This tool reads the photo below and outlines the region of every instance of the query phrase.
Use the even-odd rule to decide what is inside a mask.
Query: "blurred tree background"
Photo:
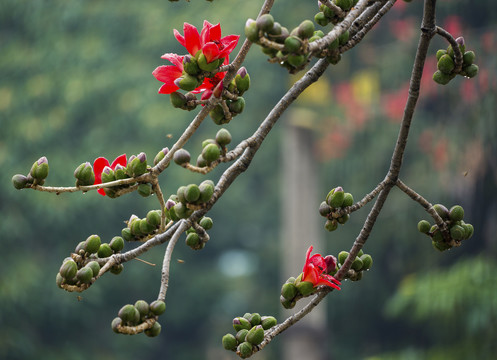
[[[242,34],[246,17],[256,17],[262,1],[220,0],[206,2],[51,0],[29,1],[3,0],[0,4],[0,154],[1,259],[0,264],[0,359],[127,359],[144,358],[205,359],[236,358],[222,349],[220,338],[231,329],[231,319],[248,311],[275,316],[280,310],[280,238],[281,138],[281,125],[269,137],[247,173],[239,178],[209,214],[215,220],[208,247],[197,253],[182,245],[175,248],[173,268],[160,337],[115,335],[109,325],[122,305],[141,299],[154,301],[158,291],[164,246],[143,255],[143,259],[158,265],[153,267],[137,261],[126,263],[122,275],[106,275],[80,297],[57,289],[54,278],[64,257],[81,241],[94,232],[107,241],[119,233],[131,213],[143,216],[158,203],[133,194],[113,200],[95,193],[54,195],[27,190],[15,191],[10,180],[15,173],[27,173],[32,163],[44,154],[51,165],[47,185],[72,185],[74,168],[101,155],[111,160],[123,153],[130,155],[145,151],[150,159],[164,146],[171,146],[194,114],[172,109],[168,97],[156,93],[160,85],[150,73],[165,61],[159,58],[164,52],[184,52],[171,33],[174,28],[181,31],[184,20],[201,28],[204,18],[213,23],[221,22],[223,34]],[[432,44],[401,178],[433,203],[462,204],[476,234],[461,247],[441,254],[432,249],[430,241],[416,230],[417,221],[427,217],[422,208],[397,190],[392,193],[364,250],[373,255],[375,265],[360,283],[345,283],[342,290],[326,299],[331,334],[327,338],[330,359],[439,359],[494,358],[497,337],[496,226],[497,141],[495,96],[497,89],[497,3],[490,1],[439,1],[438,23],[454,35],[465,37],[467,49],[475,50],[481,73],[471,80],[457,78],[443,88],[430,79],[436,67],[435,51],[447,45],[439,38]],[[341,185],[358,199],[384,179],[404,105],[420,25],[421,1],[399,2],[360,46],[345,54],[339,64],[330,68],[324,78],[307,90],[298,105],[316,113],[306,125],[316,131],[315,153],[320,162],[320,193],[324,197],[330,188]],[[283,68],[268,64],[260,50],[254,46],[245,64],[253,80],[245,112],[227,126],[236,141],[249,136],[293,81]],[[365,210],[354,213],[348,224],[331,234],[322,231],[327,254],[349,249],[366,216]],[[307,2],[288,0],[274,7],[275,19],[291,29],[318,11]],[[204,178],[173,165],[162,176],[168,195],[185,183],[199,182]],[[208,118],[186,148],[194,155],[200,152],[202,139],[213,137],[218,128]],[[256,357],[260,359],[279,358],[278,339]],[[208,176],[216,180],[225,166]],[[304,264],[295,264],[295,276]]]

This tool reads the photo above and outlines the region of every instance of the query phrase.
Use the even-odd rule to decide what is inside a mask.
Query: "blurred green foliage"
[[[79,297],[57,289],[54,278],[63,258],[85,237],[96,232],[106,242],[119,233],[132,212],[143,217],[149,209],[159,207],[154,199],[143,199],[135,194],[112,200],[94,193],[54,195],[13,189],[10,180],[14,173],[26,173],[34,161],[44,154],[50,162],[49,185],[72,185],[74,168],[101,155],[111,160],[122,153],[135,154],[143,150],[151,160],[163,146],[170,146],[195,114],[173,109],[167,96],[156,94],[160,84],[150,73],[165,61],[159,58],[165,52],[185,52],[173,37],[172,29],[181,30],[184,20],[201,28],[203,19],[222,24],[223,34],[242,34],[246,17],[255,18],[262,2],[218,0],[207,2],[47,0],[35,1],[3,0],[0,4],[0,192],[2,254],[0,264],[0,359],[129,359],[151,357],[182,359],[220,358],[227,355],[220,346],[221,336],[231,330],[231,319],[248,311],[277,315],[280,310],[279,238],[280,141],[279,127],[269,136],[247,173],[240,177],[211,212],[214,223],[209,244],[199,254],[178,245],[173,262],[166,312],[162,317],[162,334],[157,338],[116,336],[109,324],[121,306],[140,298],[151,301],[157,296],[164,246],[143,256],[155,268],[136,261],[127,264],[120,277],[108,274]],[[455,15],[469,48],[476,50],[481,73],[473,82],[457,78],[447,87],[433,87],[428,73],[416,115],[401,177],[432,202],[463,205],[476,231],[474,238],[460,248],[441,254],[434,251],[425,236],[416,232],[416,221],[426,217],[422,209],[398,191],[392,193],[366,247],[376,263],[359,284],[345,283],[341,292],[328,297],[330,357],[353,359],[402,350],[402,358],[421,358],[430,352],[473,348],[461,339],[461,325],[468,337],[478,336],[495,314],[488,272],[495,268],[495,260],[478,254],[495,254],[495,200],[496,106],[495,6],[494,2],[440,1],[439,22],[453,25]],[[324,197],[330,188],[341,185],[358,199],[384,178],[398,127],[398,109],[404,101],[395,94],[404,94],[415,50],[420,12],[420,0],[404,8],[401,1],[361,45],[349,52],[326,76],[327,91],[317,90],[321,101],[299,103],[316,111],[316,155],[322,160],[320,192]],[[253,48],[245,62],[254,84],[246,97],[247,109],[228,125],[235,142],[250,135],[289,85],[291,79],[282,68],[268,64],[258,48]],[[277,20],[291,28],[318,11],[304,1],[277,2],[273,12]],[[367,214],[363,209],[333,235],[325,234],[329,254],[349,248]],[[200,182],[202,178],[173,165],[161,177],[167,195],[185,183]],[[213,137],[218,129],[208,118],[186,148],[194,155],[200,153],[202,139]],[[436,302],[426,301],[425,292],[465,306],[443,308],[442,315]],[[278,357],[278,340],[257,356]],[[404,285],[390,301],[399,284],[409,284],[413,296],[402,296]],[[397,309],[394,318],[382,314],[383,305]],[[482,341],[496,336],[496,328],[489,325]],[[411,308],[421,311],[415,323],[409,322]],[[496,348],[482,346],[482,359]],[[429,51],[446,46],[439,38]],[[223,166],[207,177],[217,179]],[[250,265],[240,271],[240,258]],[[436,332],[444,337],[432,337],[426,327]],[[475,278],[478,268],[483,273],[479,281]]]

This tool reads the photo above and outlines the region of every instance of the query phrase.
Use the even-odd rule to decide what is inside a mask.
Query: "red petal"
[[[154,77],[158,80],[167,84],[172,85],[176,79],[182,75],[182,70],[181,70],[177,67],[173,65],[164,65],[156,68],[152,73]]]
[[[182,70],[183,70],[183,60],[184,56],[181,56],[174,53],[167,53],[163,55],[160,57],[169,61],[176,66]]]
[[[231,35],[237,38],[229,42],[224,43],[223,41],[222,44],[224,47],[221,52],[221,57],[229,55],[237,45],[239,36],[233,35]]]
[[[160,94],[170,94],[178,90],[179,88],[179,87],[173,84],[165,84],[161,86],[158,92]]]
[[[122,165],[120,166],[126,167],[127,161],[126,154],[121,154],[123,155],[118,156],[113,162],[110,167],[111,167],[112,170],[114,170],[117,164]]]
[[[207,61],[207,63],[209,63],[220,58],[220,54],[218,45],[213,42],[208,42],[203,46],[202,51]]]
[[[211,24],[206,20],[204,20],[203,27],[200,35],[201,43],[202,45],[207,43],[207,42],[211,41],[210,36],[210,30],[213,25]]]
[[[219,22],[218,24],[210,27],[210,41],[215,41],[213,40],[220,41],[221,39],[221,28]]]
[[[98,193],[104,196],[106,195],[106,194],[103,188],[101,188],[97,190]]]
[[[186,47],[185,39],[183,35],[181,35],[175,28],[174,31],[174,35],[176,39],[177,39],[179,43],[185,47]]]
[[[200,36],[196,27],[188,23],[184,23],[184,28],[183,26],[185,41],[185,46],[187,50],[192,56],[196,55],[197,51],[201,49]]]
[[[94,161],[93,168],[95,176],[95,180],[94,184],[98,184],[102,183],[101,179],[101,175],[103,170],[105,166],[109,166],[109,164],[108,160],[104,157],[99,157]]]

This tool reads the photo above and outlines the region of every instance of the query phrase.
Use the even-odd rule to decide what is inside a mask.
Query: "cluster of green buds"
[[[142,152],[137,155],[133,155],[128,159],[126,168],[118,163],[113,169],[108,166],[104,167],[101,176],[102,183],[105,183],[139,176],[144,174],[149,167],[147,163],[146,153]],[[118,185],[120,186],[106,187],[104,189],[106,195],[112,198],[119,196],[118,191],[128,187],[131,185]],[[152,190],[150,184],[140,184],[138,187],[138,193],[145,197],[150,195]]]
[[[99,235],[91,235],[85,240],[80,242],[76,247],[74,253],[69,257],[65,258],[56,277],[56,282],[59,287],[69,291],[82,291],[89,287],[94,282],[100,271],[100,267],[98,259],[106,258],[121,251],[124,247],[124,241],[122,237],[116,236],[108,243],[102,243]],[[119,274],[123,268],[123,264],[111,266],[110,271],[115,274]]]
[[[202,217],[197,224],[200,226],[190,227],[186,232],[186,238],[185,242],[187,246],[194,250],[200,250],[204,248],[206,243],[209,239],[209,235],[205,232],[212,228],[213,224],[213,220],[209,217]]]
[[[229,333],[223,336],[222,341],[223,346],[226,350],[235,351],[237,355],[243,358],[248,358],[257,350],[257,346],[264,340],[265,332],[277,325],[277,321],[275,317],[271,316],[262,316],[258,313],[247,313],[242,317],[237,317],[233,319],[233,325],[236,335]]]
[[[310,20],[303,20],[300,25],[294,28],[291,32],[279,23],[274,21],[273,15],[265,14],[260,16],[257,20],[248,19],[245,26],[245,34],[249,40],[260,45],[264,53],[269,56],[271,62],[275,62],[288,69],[290,73],[294,73],[303,69],[310,59],[310,54],[308,48],[309,43],[318,39],[324,35],[321,31],[316,32],[314,23]]]
[[[150,210],[147,214],[145,218],[142,219],[137,216],[133,214],[127,222],[127,227],[123,228],[121,232],[122,237],[127,241],[144,241],[155,234],[159,228],[161,223],[161,217],[162,213],[161,210]],[[168,214],[166,211],[166,222],[169,218]]]
[[[362,279],[364,271],[368,271],[372,266],[373,260],[370,254],[365,254],[362,249],[358,253],[344,279],[349,279],[352,281],[358,281]],[[336,270],[331,274],[333,275],[342,267],[350,253],[346,251],[341,251],[338,255],[338,262]]]
[[[302,299],[304,297],[311,295],[313,292],[309,293],[308,288],[314,290],[313,286],[309,286],[306,282],[302,282],[302,273],[298,278],[291,277],[283,284],[281,290],[280,301],[283,307],[287,309],[291,309],[294,308],[298,300]]]
[[[178,189],[176,194],[172,194],[169,198],[168,203],[166,203],[166,209],[168,210],[171,220],[175,221],[188,218],[193,212],[195,210],[203,208],[205,205],[211,198],[214,192],[214,182],[211,180],[205,180],[198,185],[194,184],[190,184],[186,186],[180,186]]]
[[[12,177],[13,186],[17,189],[29,188],[33,185],[43,185],[48,175],[49,167],[47,158],[44,156],[34,162],[27,176],[21,174],[17,174]]]
[[[321,216],[327,218],[325,225],[325,229],[329,231],[334,231],[338,228],[338,224],[345,224],[349,220],[350,216],[349,214],[343,212],[344,208],[348,207],[353,205],[354,201],[353,197],[351,193],[345,193],[342,187],[339,186],[331,190],[326,197],[326,200],[321,203],[319,208],[319,212]]]
[[[165,302],[161,300],[156,300],[149,304],[144,300],[137,300],[134,305],[130,304],[125,305],[118,311],[118,317],[114,318],[111,324],[112,330],[117,333],[132,335],[143,332],[150,337],[154,337],[159,335],[161,330],[161,326],[157,320],[159,315],[163,314],[165,312],[166,306]]]
[[[433,80],[439,84],[444,85],[448,84],[457,74],[468,78],[472,78],[478,74],[479,68],[476,64],[473,63],[475,59],[475,53],[472,51],[466,51],[465,42],[463,37],[458,37],[456,41],[463,56],[463,62],[461,71],[457,73],[455,71],[455,54],[452,45],[448,46],[447,50],[439,49],[436,54],[437,62],[438,60],[437,66],[438,70],[433,74]]]
[[[471,238],[474,232],[474,229],[472,225],[464,222],[464,209],[459,205],[454,205],[449,211],[443,204],[436,204],[432,207],[442,219],[449,229],[450,241],[447,241],[444,237],[440,228],[437,224],[432,225],[426,220],[421,220],[418,224],[418,231],[427,235],[432,239],[432,244],[434,248],[440,251],[444,251],[460,244],[464,240]]]
[[[332,8],[320,1],[318,1],[319,11],[315,16],[314,19],[316,23],[322,26],[326,26],[330,23],[335,25],[340,22],[343,18],[346,12],[350,10],[354,6],[357,4],[358,0],[331,0],[331,2],[342,10],[342,12],[338,13]]]

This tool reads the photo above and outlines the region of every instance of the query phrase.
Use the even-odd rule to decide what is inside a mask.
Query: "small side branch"
[[[451,34],[444,29],[438,26],[436,28],[436,33],[441,36],[445,38],[450,44],[451,45],[454,52],[454,63],[455,67],[453,71],[458,74],[462,69],[463,59],[463,55],[460,49],[459,45]]]

